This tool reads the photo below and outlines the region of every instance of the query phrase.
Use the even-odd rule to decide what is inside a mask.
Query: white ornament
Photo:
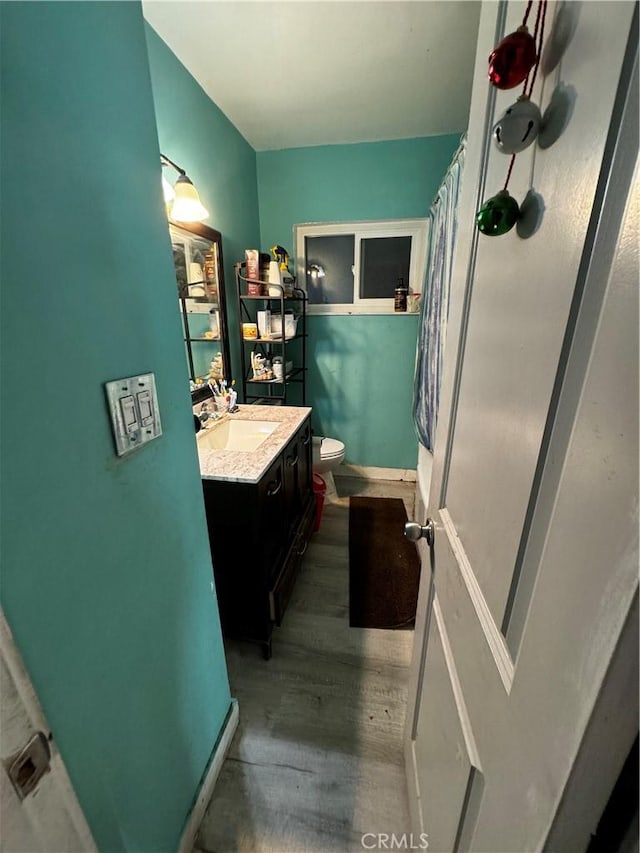
[[[529,100],[528,96],[523,95],[512,105],[507,109],[493,127],[493,137],[497,148],[503,153],[509,155],[520,153],[536,140],[539,133],[542,119],[538,106]]]

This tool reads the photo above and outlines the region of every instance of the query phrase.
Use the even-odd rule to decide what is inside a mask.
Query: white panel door
[[[491,125],[520,91],[495,92],[486,81],[487,57],[495,43],[521,23],[525,3],[483,3],[454,268],[444,377],[428,512],[436,529],[431,552],[424,546],[406,741],[408,780],[415,832],[430,835],[430,851],[470,850],[521,853],[543,848],[637,592],[638,456],[638,208],[632,189],[638,149],[637,28],[633,3],[549,4],[547,24],[570,36],[558,65],[539,79],[533,95],[544,111],[551,101],[567,105],[563,131],[551,147],[533,146],[518,156],[509,189],[520,202],[531,187],[543,198],[544,214],[538,232],[524,240],[514,230],[502,237],[486,238],[475,231],[475,213],[483,200],[502,188],[509,162],[491,144]],[[634,736],[637,714],[630,714],[599,769],[612,784]],[[633,683],[611,687],[634,704]],[[574,849],[594,831],[600,814],[597,802],[592,823]]]

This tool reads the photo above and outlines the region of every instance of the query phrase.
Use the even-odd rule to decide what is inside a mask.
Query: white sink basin
[[[262,444],[279,426],[279,422],[274,422],[254,420],[244,420],[230,417],[197,434],[197,442],[202,448],[222,450],[252,452],[259,448]]]

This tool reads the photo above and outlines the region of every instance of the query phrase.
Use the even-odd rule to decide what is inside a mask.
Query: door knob
[[[422,525],[415,521],[405,522],[404,536],[411,541],[417,541],[421,538],[425,538],[427,545],[431,547],[434,541],[435,527],[432,519],[428,519],[426,525]]]

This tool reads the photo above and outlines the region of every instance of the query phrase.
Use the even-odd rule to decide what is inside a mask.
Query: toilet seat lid
[[[331,438],[323,438],[321,446],[321,458],[326,459],[338,456],[344,453],[344,444],[338,440]]]

